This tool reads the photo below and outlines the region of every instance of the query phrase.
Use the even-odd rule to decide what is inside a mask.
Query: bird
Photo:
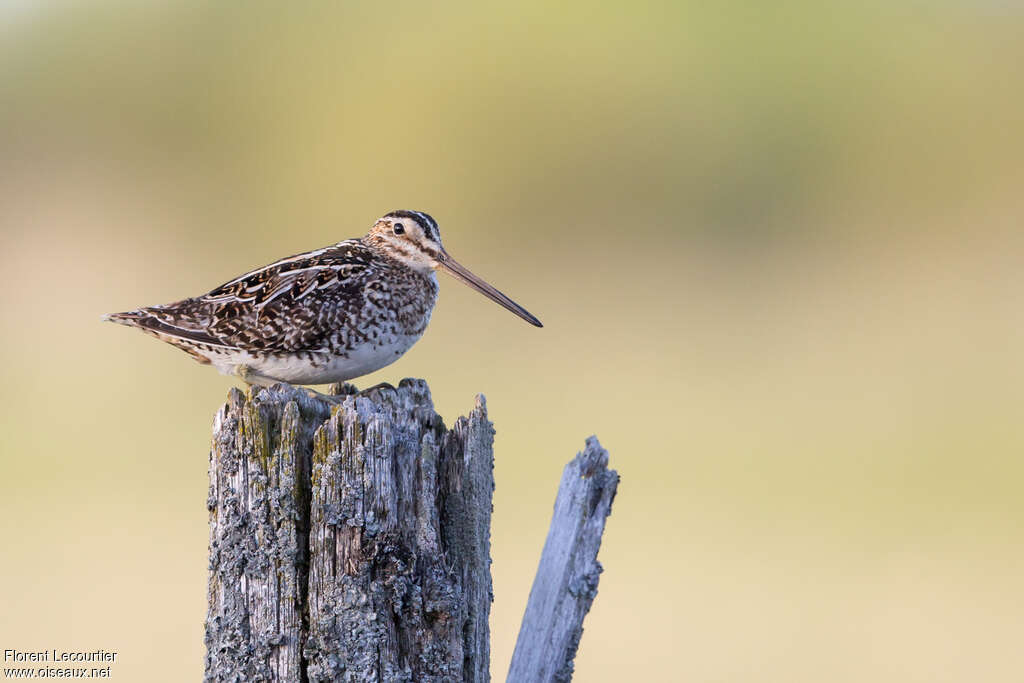
[[[543,324],[531,313],[453,259],[443,247],[437,221],[422,211],[396,210],[379,218],[365,236],[281,259],[241,275],[200,296],[103,316],[105,320],[136,328],[186,352],[202,364],[212,365],[223,374],[237,376],[250,385],[268,387],[275,384],[314,385],[347,382],[394,363],[420,339],[427,327],[438,296],[437,270],[446,272],[538,328]]]

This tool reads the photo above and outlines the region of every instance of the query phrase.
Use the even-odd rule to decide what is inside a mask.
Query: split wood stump
[[[347,395],[338,407],[286,385],[244,393],[234,388],[215,419],[210,464],[210,566],[206,628],[205,681],[395,681],[490,681],[489,615],[492,592],[490,569],[490,527],[493,488],[493,431],[482,395],[471,412],[448,429],[434,410],[427,385],[421,380],[403,380],[397,389],[382,388],[356,396],[347,384],[334,389]],[[584,617],[595,597],[601,566],[595,559],[618,480],[596,438],[589,438],[584,452],[566,466],[507,681],[569,681]]]

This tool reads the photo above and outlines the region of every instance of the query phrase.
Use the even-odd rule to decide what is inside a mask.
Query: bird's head
[[[444,270],[459,280],[536,326],[542,326],[539,320],[505,295],[455,261],[443,248],[437,222],[426,213],[406,210],[391,211],[378,220],[365,238],[365,242],[411,269],[423,273]]]
[[[367,240],[390,257],[401,262],[411,269],[423,272],[435,271],[444,254],[437,223],[430,215],[415,211],[399,210],[390,212],[378,220],[367,235]]]

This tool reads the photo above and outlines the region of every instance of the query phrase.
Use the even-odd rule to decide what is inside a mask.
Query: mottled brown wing
[[[207,329],[210,335],[235,348],[269,352],[324,351],[329,350],[328,337],[337,328],[342,309],[361,308],[364,286],[372,277],[375,266],[371,251],[354,239],[328,248],[283,259],[224,284],[198,299],[211,313]]]
[[[286,258],[241,276],[199,297],[109,316],[110,320],[142,328],[185,348],[191,343],[231,350],[262,352],[316,352],[329,350],[329,337],[337,331],[351,313],[362,308],[365,287],[374,277],[378,268],[368,249],[356,239],[330,247]]]

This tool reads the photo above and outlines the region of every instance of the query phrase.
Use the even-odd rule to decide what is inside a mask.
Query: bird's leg
[[[241,379],[248,384],[268,388],[281,382],[260,373],[245,364],[235,367],[235,374]]]
[[[357,395],[359,390],[353,385],[346,382],[336,382],[327,386],[328,395],[336,396]]]
[[[246,365],[239,365],[234,372],[247,384],[268,388],[278,384],[283,384],[287,386],[291,386],[305,393],[313,399],[325,401],[333,405],[339,405],[344,401],[345,396],[334,396],[321,393],[306,387],[295,387],[285,382],[280,381],[262,374]]]

